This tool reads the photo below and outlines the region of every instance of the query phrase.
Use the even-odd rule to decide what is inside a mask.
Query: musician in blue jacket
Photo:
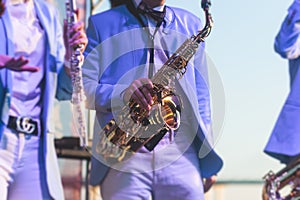
[[[110,153],[103,142],[99,140],[104,133],[100,132],[111,119],[118,119],[120,108],[124,107],[129,99],[133,99],[143,108],[150,110],[153,103],[149,94],[153,88],[152,78],[166,61],[185,40],[198,33],[203,27],[199,19],[190,13],[181,9],[167,6],[164,0],[127,0],[124,4],[102,13],[90,17],[87,30],[88,44],[85,53],[85,61],[83,67],[83,79],[88,108],[96,111],[93,144],[93,151],[91,175],[91,184],[95,185],[100,184],[101,195],[104,200],[111,199],[204,199],[204,194],[215,180],[215,176],[222,167],[222,161],[213,148],[215,144],[211,129],[210,97],[208,87],[207,66],[204,51],[204,43],[200,44],[199,50],[189,63],[186,72],[180,80],[174,80],[173,87],[180,98],[182,103],[181,109],[180,126],[177,130],[169,130],[151,152],[144,145],[132,156],[119,162],[111,162],[106,158]],[[155,15],[146,12],[142,7],[148,9],[153,8]],[[134,126],[125,128],[134,130]],[[99,148],[105,151],[99,154]]]
[[[299,71],[300,62],[300,0],[294,0],[288,10],[288,13],[283,22],[275,39],[275,51],[283,58],[288,60],[289,64],[290,86],[290,91],[278,118],[268,142],[264,150],[267,154],[279,160],[283,163],[288,163],[300,154],[300,92],[299,94],[300,86],[300,69]]]
[[[13,199],[31,200],[52,199],[64,199],[63,191],[53,141],[53,130],[50,119],[55,96],[60,100],[67,100],[71,98],[72,89],[70,77],[66,74],[68,70],[64,66],[64,58],[68,59],[69,54],[65,50],[61,24],[58,19],[59,15],[55,8],[43,0],[4,0],[5,10],[0,19],[0,115],[0,200]],[[72,46],[80,44],[86,44],[87,39],[84,32],[82,23],[75,23],[69,33],[70,41],[65,40],[65,44]]]
[[[144,145],[133,155],[119,162],[110,162],[110,158],[106,159],[109,153],[105,143],[99,139],[105,134],[101,131],[112,118],[117,119],[120,109],[126,105],[129,99],[134,100],[142,108],[148,110],[153,109],[150,93],[153,89],[152,77],[157,75],[158,71],[177,48],[181,46],[186,39],[198,33],[203,27],[199,19],[192,14],[182,9],[166,6],[164,0],[127,0],[126,3],[104,12],[90,17],[87,30],[88,44],[85,53],[85,61],[83,67],[83,79],[88,108],[96,111],[91,174],[91,184],[95,185],[100,184],[101,195],[104,200],[113,199],[204,199],[204,193],[215,180],[215,176],[222,167],[222,161],[213,148],[214,144],[211,132],[211,118],[206,59],[204,52],[204,43],[200,44],[199,50],[189,63],[187,70],[180,80],[175,79],[172,83],[182,103],[181,110],[180,125],[177,130],[169,130],[151,152]],[[146,14],[143,8],[156,10],[156,15]],[[131,133],[135,131],[135,125],[124,129],[133,129]],[[160,76],[158,80],[164,78]],[[205,184],[203,188],[203,179]]]

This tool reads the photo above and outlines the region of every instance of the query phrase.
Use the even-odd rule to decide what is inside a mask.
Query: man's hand
[[[132,82],[130,86],[125,90],[124,97],[124,102],[128,102],[128,101],[132,100],[138,104],[139,104],[141,108],[143,108],[147,110],[150,110],[153,103],[152,95],[151,94],[153,90],[153,84],[151,80],[147,78],[141,78]]]
[[[67,51],[66,52],[65,59],[69,60],[71,56],[72,50],[80,45],[80,50],[82,54],[88,42],[85,32],[84,27],[84,23],[80,21],[77,22],[73,24],[71,28],[68,28],[68,25],[66,19],[64,22],[64,43]],[[76,10],[76,13],[78,19],[79,14],[79,10]]]
[[[205,194],[208,190],[209,192],[209,190],[216,181],[217,179],[216,175],[215,175],[213,176],[212,176],[208,178],[204,179],[204,184],[203,182],[204,189]]]
[[[28,64],[29,60],[24,58],[25,57],[13,58],[6,55],[0,55],[0,69],[5,68],[9,69],[13,71],[24,71],[35,72],[39,70],[39,68],[35,66],[29,66],[25,64]]]

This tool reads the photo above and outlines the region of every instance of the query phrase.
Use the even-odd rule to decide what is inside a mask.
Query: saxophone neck
[[[211,15],[209,11],[209,6],[210,8],[211,4],[210,0],[202,0],[201,5],[201,6],[204,11],[205,15],[205,21],[206,19],[205,25],[203,29],[199,31],[199,33],[193,38],[195,42],[199,44],[199,43],[204,42],[205,38],[209,36],[210,33],[213,26],[213,20]]]
[[[202,0],[201,2],[201,6],[203,10],[208,10],[211,5],[211,1],[209,0]]]

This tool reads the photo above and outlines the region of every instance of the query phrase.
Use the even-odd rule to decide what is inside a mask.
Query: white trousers
[[[0,143],[0,200],[39,200],[52,199],[47,188],[45,170],[43,159],[43,152],[40,143],[40,137],[34,136],[29,137],[25,135],[20,133],[16,133],[9,129],[5,128]]]
[[[196,150],[190,144],[186,138],[181,139],[182,135],[176,135],[174,143],[170,143],[168,139],[164,138],[156,147],[152,152],[148,152],[144,147],[137,153],[128,160],[118,166],[113,166],[109,171],[101,185],[101,194],[103,200],[151,200],[163,200],[167,199],[178,200],[204,200],[204,196],[203,185],[200,170],[199,161]],[[177,138],[179,141],[175,142]]]

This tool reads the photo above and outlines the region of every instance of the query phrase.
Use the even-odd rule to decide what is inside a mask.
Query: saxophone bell
[[[179,128],[180,124],[181,109],[182,107],[181,99],[176,95],[172,92],[170,90],[168,96],[164,97],[161,104],[162,105],[161,112],[164,121],[167,127],[171,129],[172,130],[176,130]]]

